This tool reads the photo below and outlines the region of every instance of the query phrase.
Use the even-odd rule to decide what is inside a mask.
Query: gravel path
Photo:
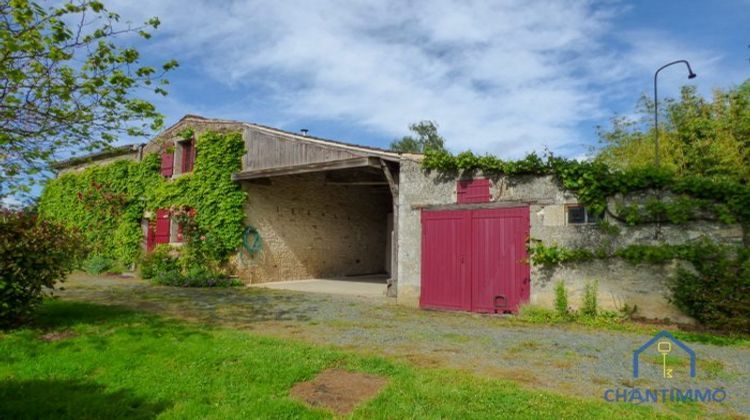
[[[398,306],[386,298],[362,298],[262,289],[196,289],[157,287],[133,279],[93,278],[79,276],[71,279],[58,295],[65,299],[121,305],[175,317],[254,331],[267,335],[291,338],[405,360],[424,366],[465,369],[480,375],[509,379],[529,386],[549,389],[562,393],[600,399],[607,388],[725,388],[728,397],[723,404],[711,403],[709,409],[714,414],[742,414],[750,417],[750,348],[687,343],[698,354],[697,378],[689,378],[686,357],[676,351],[670,365],[674,370],[674,379],[661,379],[661,357],[654,346],[641,356],[641,379],[632,378],[632,352],[648,340],[649,336],[633,333],[589,329],[575,326],[545,326],[531,325],[500,317],[461,313],[426,311]]]

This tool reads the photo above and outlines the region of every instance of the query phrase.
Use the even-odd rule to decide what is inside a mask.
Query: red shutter
[[[480,178],[481,179],[463,180],[458,181],[457,186],[457,203],[481,203],[490,201],[490,184],[488,179]]]
[[[165,209],[160,209],[156,211],[156,217],[155,240],[156,244],[168,244],[170,241],[170,214],[169,210]]]
[[[195,155],[195,144],[193,140],[183,142],[182,147],[182,173],[187,173],[193,170]]]
[[[167,177],[171,177],[173,173],[174,157],[172,153],[168,151],[162,152],[161,167],[161,172],[162,176]]]

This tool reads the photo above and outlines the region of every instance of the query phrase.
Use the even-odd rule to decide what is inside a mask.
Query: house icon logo
[[[657,342],[657,350],[662,356],[662,372],[664,378],[672,378],[672,369],[667,367],[667,355],[671,353],[674,345],[685,351],[689,355],[690,361],[690,377],[696,377],[696,356],[694,351],[667,331],[661,331],[644,344],[633,353],[633,378],[639,378],[639,359],[641,354]]]

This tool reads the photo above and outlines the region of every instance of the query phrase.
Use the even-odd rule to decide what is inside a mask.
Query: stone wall
[[[264,183],[243,182],[243,187],[249,196],[246,206],[247,223],[258,230],[262,239],[262,251],[252,257],[243,251],[238,259],[240,277],[250,283],[315,278],[328,278],[362,274],[381,273],[385,271],[387,215],[391,210],[390,192],[383,188],[327,185],[324,172],[307,174],[275,177]]]
[[[673,265],[662,266],[642,265],[634,266],[624,261],[612,260],[581,263],[553,269],[532,266],[530,303],[551,307],[554,299],[554,285],[558,280],[565,283],[571,295],[572,306],[577,308],[586,281],[599,281],[599,301],[604,309],[618,309],[625,304],[638,306],[640,315],[651,318],[665,318],[685,322],[691,321],[669,303],[665,281],[675,269]],[[491,178],[491,200],[527,203],[530,207],[530,235],[532,240],[538,240],[549,246],[556,245],[568,247],[595,247],[606,242],[615,247],[638,243],[643,244],[656,243],[654,226],[629,227],[612,220],[607,221],[620,227],[622,233],[614,236],[608,235],[593,225],[567,225],[566,220],[566,205],[577,204],[575,195],[560,188],[552,176],[509,177]],[[418,305],[420,289],[421,229],[421,208],[456,203],[456,177],[424,172],[417,160],[404,159],[401,163],[399,209],[399,304]],[[683,243],[705,235],[723,243],[740,243],[743,236],[739,226],[705,222],[697,222],[686,226],[661,226],[660,239],[673,244]]]
[[[73,172],[80,172],[87,168],[94,166],[103,166],[122,160],[127,160],[136,161],[138,158],[138,150],[130,152],[124,153],[120,155],[110,157],[94,160],[90,162],[85,162],[80,164],[62,168],[57,172],[57,176]]]

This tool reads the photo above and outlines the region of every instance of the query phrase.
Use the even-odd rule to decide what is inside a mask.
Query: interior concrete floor
[[[355,296],[386,299],[386,281],[387,277],[382,275],[350,277],[338,279],[312,279],[274,282],[251,284],[247,287],[256,287],[281,290],[340,295]]]

